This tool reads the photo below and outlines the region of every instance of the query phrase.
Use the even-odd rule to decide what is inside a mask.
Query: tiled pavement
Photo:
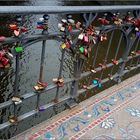
[[[96,140],[100,140],[133,139],[140,139],[140,104],[139,99],[140,101],[140,74],[125,81],[118,85],[113,86],[112,88],[108,89],[89,99],[81,103],[76,107],[70,110],[67,110],[40,124],[13,138],[15,140],[49,140],[54,139],[65,140],[69,139],[72,140],[81,139],[85,140],[89,139]]]

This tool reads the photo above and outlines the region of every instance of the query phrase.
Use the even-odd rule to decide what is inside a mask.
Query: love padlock
[[[62,19],[61,22],[65,24],[67,24],[67,20],[66,19]]]
[[[85,50],[83,46],[79,46],[81,47],[79,49],[81,53],[84,53],[84,49]]]
[[[134,21],[134,26],[138,28],[139,30],[140,26],[140,18],[135,20]]]
[[[115,24],[119,26],[122,24],[123,20],[119,18],[120,13],[116,12],[118,13],[114,13],[112,19],[114,23]]]
[[[103,18],[99,18],[98,21],[103,25],[107,25],[111,22],[107,20],[108,19]]]
[[[22,103],[23,98],[17,97],[19,96],[14,96],[13,98],[12,96],[12,100],[11,98],[12,102],[14,102],[15,105]]]
[[[83,40],[84,36],[84,34],[82,33],[80,34],[79,34],[78,38],[79,40]]]
[[[67,43],[62,43],[61,46],[62,49],[65,49],[67,47],[66,44]]]
[[[108,34],[104,33],[100,35],[100,41],[102,42],[107,40],[107,35]]]
[[[62,87],[64,86],[64,80],[62,78],[58,79],[59,78],[54,78],[53,81],[56,85],[57,83],[57,86]]]
[[[43,83],[39,82],[34,86],[32,87],[37,91],[41,91],[45,89],[48,85],[47,83]]]
[[[132,51],[130,55],[133,57],[136,56],[136,52],[134,51]]]
[[[101,80],[98,79],[98,78],[94,78],[96,79],[92,80],[92,84],[100,88],[102,87]]]
[[[21,32],[25,33],[26,32],[29,30],[25,27],[21,27]]]
[[[63,24],[62,23],[58,23],[58,28],[60,31],[61,27],[63,27]]]
[[[88,56],[88,50],[86,49],[84,49],[84,54],[87,58]]]
[[[102,69],[106,69],[107,68],[106,64],[103,64],[99,63],[99,65],[101,68]]]
[[[89,41],[89,40],[87,35],[85,35],[83,39],[84,43],[88,43]]]
[[[62,26],[60,29],[61,32],[63,32],[67,29],[66,28]]]
[[[125,17],[125,21],[130,23],[134,23],[135,21],[134,22],[134,17],[132,17],[130,12],[127,12],[127,15]]]
[[[68,23],[69,23],[73,25],[75,24],[75,21],[72,19],[68,19]]]
[[[0,36],[0,42],[4,42],[6,39],[6,37],[2,36]]]
[[[75,25],[76,28],[79,29],[81,28],[81,22],[77,22]]]
[[[20,46],[15,47],[15,52],[18,53],[22,53],[23,51],[23,47],[19,45]]]
[[[93,68],[92,67],[90,71],[93,73],[96,73],[97,71]]]
[[[83,89],[89,90],[91,88],[89,86],[85,85],[81,86],[83,87]]]
[[[11,30],[18,30],[18,28],[16,24],[10,24],[9,27]]]
[[[18,37],[20,34],[21,33],[20,30],[14,30],[14,33],[15,37]]]
[[[114,65],[118,65],[119,63],[120,62],[114,59],[111,60]]]
[[[71,25],[68,26],[68,30],[70,33],[73,29]]]
[[[67,49],[71,48],[71,45],[69,41],[66,41],[65,44],[66,44],[66,48],[69,48]]]
[[[18,122],[18,118],[16,116],[12,115],[8,117],[9,122],[13,124],[16,124]]]
[[[9,59],[8,59],[4,57],[3,58],[2,56],[1,61],[4,67],[5,66],[9,64]]]
[[[113,76],[110,74],[108,74],[109,78],[109,80],[113,80]]]
[[[45,27],[41,25],[37,25],[37,29],[39,29],[43,30],[44,28]]]

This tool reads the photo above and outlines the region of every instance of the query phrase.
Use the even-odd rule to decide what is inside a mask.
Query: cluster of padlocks
[[[99,42],[102,42],[107,41],[107,34],[106,32],[102,32],[94,26],[92,25],[85,27],[85,25],[79,21],[77,22],[73,19],[71,15],[67,15],[67,19],[62,19],[60,23],[58,24],[58,28],[62,33],[62,37],[63,41],[60,47],[62,50],[66,49],[70,50],[73,54],[73,56],[77,55],[76,58],[79,59],[87,60],[90,56],[92,51],[93,46]],[[104,16],[100,18],[98,18],[99,23],[103,26],[108,25],[113,23],[116,26],[120,26],[124,23],[129,24],[134,28],[135,35],[138,37],[140,36],[140,19],[136,19],[128,12],[124,19],[120,19],[120,14],[118,13],[113,14],[113,15],[110,22],[107,18],[107,14],[104,14]],[[24,47],[22,46],[20,41],[18,41],[14,44],[14,48],[4,48],[0,50],[0,70],[4,70],[10,68],[12,63],[11,61],[13,57],[23,53]],[[26,27],[19,25],[22,20],[22,19],[19,15],[16,19],[16,23],[11,24],[10,23],[9,28],[12,32],[14,37],[16,38],[20,38],[23,34],[28,32],[28,30]],[[44,30],[48,30],[48,25],[49,15],[44,15],[37,23],[37,29],[44,31]],[[46,82],[38,81],[36,85],[34,87],[35,91],[40,91],[45,89],[48,85]],[[63,87],[64,85],[64,79],[59,77],[60,78],[54,78],[53,81],[58,87]],[[96,78],[92,80],[92,84],[100,88],[102,87],[101,83],[101,79],[97,78]],[[71,35],[71,33],[75,30],[79,32],[78,36],[77,37],[77,41],[75,45]],[[12,100],[16,105],[22,102],[21,98],[17,96],[13,96],[15,97],[12,97]],[[102,64],[100,62],[98,66],[102,69],[102,70],[107,68],[106,63]],[[119,64],[118,60],[114,59],[112,59],[112,63],[113,65],[117,65]],[[2,42],[6,41],[6,37],[2,36],[0,36],[0,42]],[[140,54],[140,52],[134,52],[134,51],[130,53],[133,56],[139,54]],[[11,117],[9,121],[13,123],[17,119]],[[90,72],[96,73],[96,71],[93,67]],[[89,88],[85,85],[83,85],[84,90]]]

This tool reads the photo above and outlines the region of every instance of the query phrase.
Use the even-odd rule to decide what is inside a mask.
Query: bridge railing
[[[11,57],[15,58],[15,79],[13,91],[13,96],[10,100],[0,103],[0,108],[2,111],[10,106],[14,106],[14,110],[12,116],[9,116],[8,121],[0,124],[0,130],[4,129],[12,125],[38,113],[43,110],[46,110],[52,107],[56,106],[60,103],[66,104],[69,108],[74,107],[77,103],[77,98],[88,90],[96,88],[102,88],[103,83],[115,81],[117,84],[121,82],[124,75],[139,69],[140,65],[140,46],[139,42],[140,34],[140,6],[75,6],[71,7],[67,6],[25,6],[16,6],[4,7],[0,7],[0,15],[16,15],[15,23],[8,26],[13,32],[13,37],[8,37],[0,36],[0,44],[1,48],[0,55],[1,56],[0,65],[1,73],[13,67],[11,63]],[[39,78],[37,83],[32,91],[23,95],[22,96],[18,90],[19,86],[19,72],[22,67],[20,67],[20,57],[27,47],[28,47],[42,40],[42,46]],[[45,57],[45,51],[47,51],[46,40],[52,39],[63,43],[60,47],[62,53],[61,56],[59,73],[57,78],[53,80],[54,84],[45,83],[43,75],[48,71],[44,71]],[[22,16],[29,14],[44,14],[38,23],[37,29],[43,30],[41,34],[35,34],[29,35],[25,34],[27,30],[22,24]],[[62,76],[62,74],[64,63],[64,59],[66,52],[73,58],[73,78],[67,77],[65,80]],[[35,95],[37,97],[35,109],[19,116],[17,114],[18,110],[17,109],[19,105],[20,105],[28,99],[32,99]],[[48,27],[49,26],[48,22],[52,14],[64,14],[66,18],[61,20],[58,26],[60,32],[49,32]],[[48,104],[40,106],[40,95],[48,92],[56,88],[56,94],[54,100]],[[70,94],[59,98],[59,91],[64,85],[70,83],[71,83]],[[74,20],[71,15],[79,14],[84,19],[80,22]],[[7,48],[7,44],[11,44],[14,46]],[[88,80],[82,81],[80,80],[89,77]]]

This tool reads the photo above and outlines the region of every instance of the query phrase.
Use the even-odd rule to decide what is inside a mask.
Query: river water
[[[36,83],[38,81],[39,75],[40,56],[41,52],[41,46],[42,44],[43,43],[39,42],[33,45],[32,45],[25,50],[20,60],[20,66],[19,91],[20,95],[33,91],[33,87]],[[60,42],[49,40],[47,43],[46,55],[44,56],[46,57],[45,66],[44,81],[47,81],[50,85],[52,82],[52,78],[54,78],[58,76],[59,66],[60,62],[61,52],[59,48],[60,44]],[[29,118],[24,121],[23,121],[17,126],[13,126],[0,133],[0,139],[6,139],[17,134],[38,123],[42,121],[51,117],[57,113],[60,112],[66,108],[62,105],[57,107],[57,109],[54,108],[41,113],[41,116],[40,114]],[[80,1],[62,0],[64,1],[58,0],[27,0],[24,2],[0,2],[1,5],[45,5],[49,6],[60,5],[101,5],[105,4],[105,0],[104,2],[82,1],[84,0]],[[10,99],[14,94],[13,92],[15,64],[15,60],[13,60],[13,70],[10,71],[2,74],[0,78],[0,102],[2,102]],[[28,26],[29,32],[27,33],[32,34],[41,32],[36,29],[36,23],[41,16],[42,15],[29,15],[24,17],[24,24]],[[36,98],[33,98],[33,99],[23,103],[23,105],[18,107],[17,111],[19,115],[24,114],[26,112],[30,111],[31,109],[35,109],[36,103]],[[63,71],[63,77],[71,77],[72,75],[72,61],[70,56],[66,54],[65,61]],[[53,31],[53,32],[57,31],[57,25],[60,20],[61,20],[61,16],[56,15],[52,15],[49,21],[49,31]],[[0,19],[0,23],[3,27],[1,31],[0,32],[2,35],[10,36],[11,34],[9,31],[5,30],[5,25],[6,25],[13,21],[12,17],[10,16],[3,18]],[[55,94],[55,90],[52,91],[42,95],[40,105],[46,104],[47,103],[54,99]],[[5,122],[3,121],[8,121],[7,116],[11,115],[13,111],[13,106],[6,109],[4,109],[1,113],[0,123]],[[66,86],[60,90],[60,96],[63,96],[65,94],[69,93],[69,86],[71,85]],[[106,2],[106,4],[111,4],[107,2]],[[128,4],[130,3],[126,3],[124,4]],[[116,2],[111,2],[114,3]]]

